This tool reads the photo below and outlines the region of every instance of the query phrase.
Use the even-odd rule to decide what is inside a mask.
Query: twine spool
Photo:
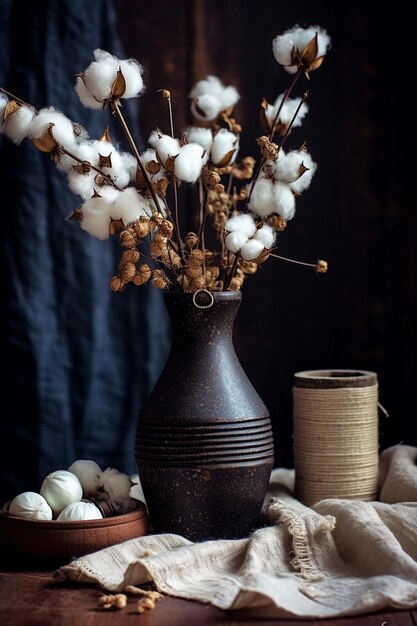
[[[357,499],[367,501],[376,500],[378,475],[378,386],[376,374],[372,372],[343,370],[324,370],[299,372],[295,374],[293,392],[294,414],[294,458],[296,478],[295,485],[296,496],[305,504],[309,506],[322,499],[329,498]]]

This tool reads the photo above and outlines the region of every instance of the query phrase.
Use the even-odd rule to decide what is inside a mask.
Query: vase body
[[[257,524],[273,463],[273,439],[268,411],[242,369],[232,343],[233,322],[242,297],[240,292],[212,293],[212,306],[200,309],[193,300],[193,294],[168,293],[164,296],[172,328],[172,346],[164,369],[140,415],[136,443],[136,461],[154,532],[173,532],[194,541],[216,538],[235,538],[247,536]]]

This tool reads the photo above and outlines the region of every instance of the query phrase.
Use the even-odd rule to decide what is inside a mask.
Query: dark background
[[[413,39],[411,19],[403,2],[396,3],[388,15],[375,10],[375,3],[284,1],[197,0],[177,3],[128,0],[117,0],[119,32],[127,53],[145,65],[147,92],[141,100],[141,124],[144,138],[156,124],[167,130],[165,110],[156,90],[165,87],[173,93],[176,129],[180,130],[190,122],[187,95],[195,81],[212,72],[238,88],[243,98],[234,111],[244,127],[241,154],[257,155],[255,139],[261,132],[258,123],[259,102],[264,95],[270,102],[287,87],[289,77],[275,61],[271,52],[272,38],[295,24],[318,24],[327,29],[333,40],[332,48],[321,69],[298,87],[298,94],[308,87],[310,111],[301,129],[295,129],[287,145],[296,147],[305,140],[319,168],[310,188],[297,202],[297,215],[279,239],[277,253],[303,260],[328,259],[329,274],[320,276],[307,269],[271,258],[257,275],[247,280],[236,330],[236,347],[247,372],[271,412],[277,445],[276,464],[292,463],[291,389],[293,372],[307,369],[344,368],[375,370],[379,377],[381,402],[391,416],[380,416],[381,449],[400,442],[416,444],[415,428],[416,392],[416,258],[415,131],[414,102],[408,90],[413,78]]]

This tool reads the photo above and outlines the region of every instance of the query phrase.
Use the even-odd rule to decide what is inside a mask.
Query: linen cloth
[[[294,474],[292,470],[273,470],[267,503],[270,525],[257,530],[248,538],[237,540],[221,540],[193,543],[179,536],[171,534],[148,536],[131,540],[78,559],[54,573],[57,581],[95,582],[112,592],[121,592],[128,585],[153,581],[159,591],[165,594],[212,604],[221,609],[240,609],[255,610],[257,616],[313,618],[361,614],[386,607],[411,608],[417,605],[417,447],[395,446],[382,453],[380,460],[380,502],[326,499],[307,509],[292,496]]]

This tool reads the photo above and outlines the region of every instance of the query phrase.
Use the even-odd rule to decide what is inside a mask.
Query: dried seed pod
[[[203,276],[199,276],[194,278],[193,278],[190,285],[191,289],[194,290],[202,289],[206,287],[206,282]]]
[[[183,273],[178,275],[177,280],[178,283],[183,289],[185,291],[189,288],[190,284],[190,282],[187,276]]]
[[[316,272],[319,273],[326,273],[328,269],[328,265],[327,261],[323,260],[318,260],[316,265],[315,268]]]
[[[166,277],[162,270],[154,270],[152,274],[153,278],[153,283],[157,288],[162,289],[166,288],[168,284],[167,278]]]
[[[167,251],[166,245],[161,245],[158,241],[154,240],[150,242],[150,251],[152,256],[154,257],[158,257],[165,254]]]
[[[132,280],[132,281],[136,286],[140,286],[146,283],[146,279],[139,273],[136,273]]]
[[[202,250],[197,249],[191,251],[190,256],[191,257],[200,264],[201,264],[204,262],[205,256]]]
[[[186,270],[186,274],[189,278],[193,279],[199,276],[202,276],[202,267],[200,266],[196,267],[187,267]]]
[[[256,273],[257,269],[258,269],[258,265],[256,262],[250,261],[242,261],[241,264],[242,271],[246,274],[250,275]]]
[[[267,136],[262,136],[257,139],[258,147],[259,145],[260,149],[262,156],[267,160],[276,161],[278,157],[279,151],[279,146],[269,140]]]
[[[152,275],[152,271],[150,267],[145,263],[139,266],[139,273],[145,280],[146,281],[150,279]]]
[[[143,597],[138,601],[137,606],[137,612],[141,614],[148,610],[151,610],[155,608],[155,603],[151,598],[147,597]]]
[[[216,193],[221,194],[225,192],[225,188],[224,185],[219,183],[219,184],[216,185],[214,189],[215,189]]]
[[[126,607],[127,601],[127,595],[118,593],[118,594],[102,595],[98,601],[98,608],[105,610],[112,609],[119,610]]]
[[[198,268],[203,264],[200,261],[190,256],[187,261],[187,266],[190,268]]]
[[[163,219],[160,223],[158,227],[161,234],[168,238],[172,237],[173,230],[174,228],[172,222],[167,219]]]
[[[150,222],[149,218],[140,218],[140,219],[135,222],[134,222],[133,226],[135,233],[139,239],[143,239],[144,238],[149,234],[150,230]]]
[[[124,262],[120,268],[120,276],[125,283],[131,282],[136,273],[136,267],[134,263],[128,262]]]
[[[163,222],[165,218],[159,213],[155,211],[152,215],[150,219],[150,220],[156,228],[157,227]]]
[[[230,281],[229,290],[234,291],[239,291],[242,285],[242,281],[240,280],[236,277],[235,277]]]
[[[219,267],[217,266],[211,266],[206,268],[206,273],[209,273],[212,279],[214,280],[218,278],[220,271]]]
[[[199,240],[198,239],[197,235],[193,232],[189,232],[186,236],[184,240],[185,244],[190,250],[197,245]]]
[[[119,241],[122,247],[127,248],[133,248],[136,246],[137,242],[137,237],[135,232],[133,228],[132,227],[128,227],[121,232],[119,237]]]
[[[109,283],[110,289],[115,292],[119,292],[123,290],[125,285],[125,284],[121,277],[117,275],[116,275],[111,278],[111,279]]]
[[[122,261],[124,262],[128,262],[135,263],[139,260],[140,256],[140,254],[138,250],[134,249],[129,249],[122,252]]]
[[[267,220],[267,224],[271,226],[271,227],[279,232],[280,232],[284,231],[287,225],[287,224],[286,220],[282,217],[278,215],[275,214],[270,216]]]

